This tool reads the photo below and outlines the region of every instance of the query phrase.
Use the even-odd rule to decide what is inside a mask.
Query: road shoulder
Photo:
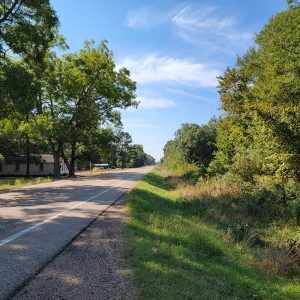
[[[127,217],[124,207],[126,199],[126,194],[113,206],[112,206],[69,245],[16,295],[13,299],[107,299],[135,299],[135,291],[132,285],[132,271],[122,256],[125,245],[122,236],[124,228],[124,224]]]

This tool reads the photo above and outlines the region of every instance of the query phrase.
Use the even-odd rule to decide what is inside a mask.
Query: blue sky
[[[206,123],[212,116],[221,114],[219,99],[216,87],[216,76],[221,75],[227,66],[233,66],[237,56],[242,54],[252,45],[255,36],[272,15],[286,8],[286,0],[254,0],[250,1],[230,0],[203,1],[147,0],[112,0],[108,1],[90,0],[50,0],[60,19],[60,31],[65,36],[71,52],[80,50],[85,39],[94,39],[97,43],[104,39],[108,40],[109,48],[113,50],[117,66],[126,66],[131,72],[132,77],[137,83],[137,96],[140,104],[138,109],[129,109],[122,112],[123,128],[131,134],[135,143],[143,144],[146,152],[158,159],[162,158],[164,142],[173,138],[175,132],[182,123]]]

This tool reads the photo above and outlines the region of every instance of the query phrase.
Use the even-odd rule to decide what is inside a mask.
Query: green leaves
[[[229,172],[240,177],[245,181],[255,182],[256,178],[263,175],[271,175],[280,179],[290,177],[300,178],[300,17],[300,9],[298,1],[290,1],[291,8],[272,17],[269,22],[256,37],[257,47],[249,49],[244,56],[238,58],[235,67],[226,69],[223,76],[218,77],[221,108],[225,113],[219,122],[214,121],[210,124],[201,126],[194,124],[183,124],[180,129],[176,132],[175,139],[167,142],[164,148],[163,164],[172,169],[178,169],[183,165],[192,163],[207,170],[210,175],[222,174]]]
[[[35,100],[37,92],[37,88],[34,83],[33,80],[34,77],[32,73],[26,66],[22,61],[7,60],[2,66],[3,74],[0,80],[0,99],[2,106],[0,113],[1,118],[1,113],[6,116],[17,113],[25,114],[35,107]]]
[[[54,41],[58,35],[57,27],[59,22],[55,12],[50,5],[48,0],[25,0],[7,0],[0,3],[0,34],[1,38],[0,47],[0,58],[5,58],[6,54],[9,50],[15,53],[25,57],[37,60],[42,60],[47,49],[56,42]]]
[[[206,173],[207,168],[213,158],[214,151],[216,150],[216,128],[218,121],[216,118],[212,118],[207,124],[200,126],[196,124],[187,124],[189,123],[182,124],[181,128],[176,131],[174,140],[168,141],[164,148],[164,153],[163,164],[168,167],[174,170],[180,170],[182,165],[192,165],[197,166],[202,173]]]
[[[70,160],[70,166],[75,165],[75,161],[83,152],[87,153],[85,147],[89,147],[93,150],[93,143],[100,148],[99,139],[91,139],[91,134],[97,136],[97,130],[105,125],[120,125],[120,113],[114,109],[120,109],[132,106],[136,106],[135,95],[136,84],[129,78],[129,73],[126,69],[116,70],[114,61],[112,51],[108,49],[106,41],[102,41],[98,47],[93,41],[86,41],[83,48],[77,53],[69,54],[65,55],[61,58],[53,57],[48,60],[48,68],[46,75],[43,79],[42,99],[40,105],[43,109],[39,113],[37,125],[40,131],[43,135],[47,136],[52,149],[56,149],[62,152],[65,160]],[[95,151],[91,150],[89,155],[92,156]]]
[[[263,174],[278,176],[295,176],[300,178],[300,111],[299,107],[300,95],[300,10],[296,1],[291,1],[293,8],[280,13],[271,18],[269,22],[256,37],[257,49],[251,48],[242,58],[238,58],[236,68],[227,68],[223,76],[219,77],[219,91],[222,108],[225,112],[225,116],[218,127],[217,145],[218,149],[215,160],[210,167],[216,171],[216,167],[221,173],[228,171],[239,174],[246,180],[253,181],[253,176]]]
[[[130,79],[130,72],[124,68],[117,70],[113,58],[113,53],[108,47],[105,40],[98,45],[93,41],[86,41],[83,48],[77,53],[67,54],[60,58],[56,57],[54,52],[49,51],[50,47],[58,46],[62,48],[67,48],[63,37],[58,34],[58,19],[48,0],[7,0],[0,3],[0,119],[2,128],[0,134],[1,142],[6,141],[0,148],[0,152],[4,153],[12,152],[19,153],[26,139],[27,157],[29,149],[39,145],[41,149],[51,150],[59,164],[58,157],[63,156],[68,166],[73,167],[76,160],[88,147],[92,148],[96,145],[100,148],[99,139],[91,140],[91,135],[99,136],[100,127],[110,125],[120,126],[121,122],[119,109],[137,105],[135,98],[136,83]],[[11,138],[6,134],[11,124],[15,128]],[[59,166],[55,166],[55,172],[59,173]],[[14,60],[6,53],[14,54]]]
[[[287,0],[288,5],[292,8],[299,6],[299,4],[300,4],[298,0]]]

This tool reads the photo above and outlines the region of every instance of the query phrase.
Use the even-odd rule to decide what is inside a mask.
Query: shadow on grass
[[[169,191],[172,189],[170,185],[165,181],[163,177],[157,174],[152,173],[148,173],[144,178],[143,181],[144,181],[153,186],[164,190]]]
[[[135,268],[136,283],[140,290],[140,299],[288,299],[299,299],[300,287],[284,279],[259,271],[248,263],[245,257],[237,247],[224,243],[224,236],[222,232],[214,227],[203,222],[202,218],[193,213],[188,215],[186,210],[193,207],[184,207],[172,198],[170,189],[161,176],[151,173],[144,178],[144,182],[151,184],[151,192],[147,185],[141,185],[132,191],[129,197],[129,206],[131,214],[126,231],[129,246],[126,254]],[[159,189],[153,191],[153,186]]]

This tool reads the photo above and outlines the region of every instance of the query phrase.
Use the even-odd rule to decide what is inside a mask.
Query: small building
[[[50,176],[54,174],[54,160],[53,155],[49,154],[43,154],[39,155],[34,154],[30,155],[29,174],[32,176]],[[4,162],[0,163],[0,176],[25,176],[27,168],[27,159],[25,155],[21,155],[19,156],[8,156]],[[60,174],[68,174],[68,169],[65,163],[60,159]]]

